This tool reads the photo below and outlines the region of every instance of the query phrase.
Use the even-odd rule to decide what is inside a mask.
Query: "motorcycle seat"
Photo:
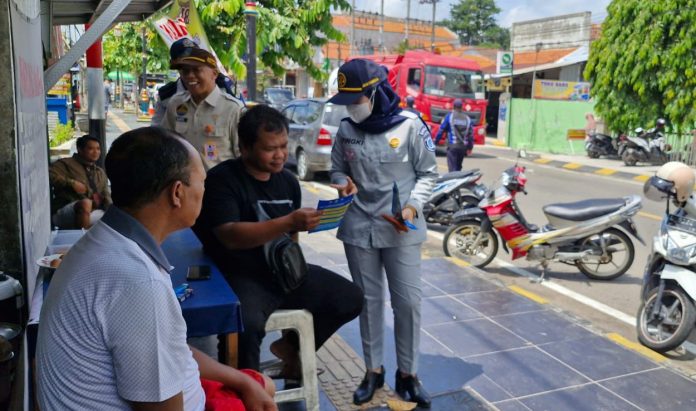
[[[566,203],[552,204],[544,206],[543,210],[546,215],[569,221],[583,221],[598,217],[617,211],[626,204],[626,200],[622,198],[614,198],[612,199],[592,199],[571,203]]]
[[[468,170],[456,171],[447,173],[439,177],[436,181],[436,183],[441,183],[449,180],[456,179],[464,178],[472,175],[480,171],[477,167],[476,169]]]

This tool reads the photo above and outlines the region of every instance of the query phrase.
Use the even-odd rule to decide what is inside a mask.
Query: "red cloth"
[[[205,379],[201,377],[201,384],[206,395],[205,411],[245,411],[245,407],[242,401],[238,396],[236,392],[226,387],[220,382]],[[253,379],[265,388],[265,382],[261,374],[256,371],[249,369],[241,369],[240,371]]]

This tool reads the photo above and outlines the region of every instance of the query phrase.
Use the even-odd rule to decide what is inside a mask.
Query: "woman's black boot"
[[[384,384],[384,375],[385,371],[383,366],[380,366],[380,374],[371,370],[367,371],[364,378],[355,392],[354,391],[353,400],[354,404],[359,405],[370,401],[372,398],[376,389],[381,388]]]
[[[396,372],[396,377],[395,390],[398,395],[404,399],[412,402],[416,402],[420,408],[430,408],[431,404],[431,400],[429,395],[425,390],[418,379],[416,375],[408,375],[404,377],[398,369]]]

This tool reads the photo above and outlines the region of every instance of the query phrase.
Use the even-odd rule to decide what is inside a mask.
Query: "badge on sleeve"
[[[418,134],[419,136],[423,141],[425,148],[429,151],[434,152],[436,148],[431,136],[430,132],[426,126],[423,126],[420,130]]]
[[[391,148],[395,149],[399,147],[400,143],[400,139],[396,137],[394,137],[389,140],[389,144]]]

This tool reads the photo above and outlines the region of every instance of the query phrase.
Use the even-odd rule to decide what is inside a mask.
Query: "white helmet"
[[[680,204],[685,202],[693,192],[696,179],[693,169],[681,162],[668,162],[659,168],[655,177],[653,177],[646,182],[644,189],[646,196],[653,199],[661,197],[659,194],[655,193],[655,189],[665,194],[670,193],[674,194],[676,202]]]

